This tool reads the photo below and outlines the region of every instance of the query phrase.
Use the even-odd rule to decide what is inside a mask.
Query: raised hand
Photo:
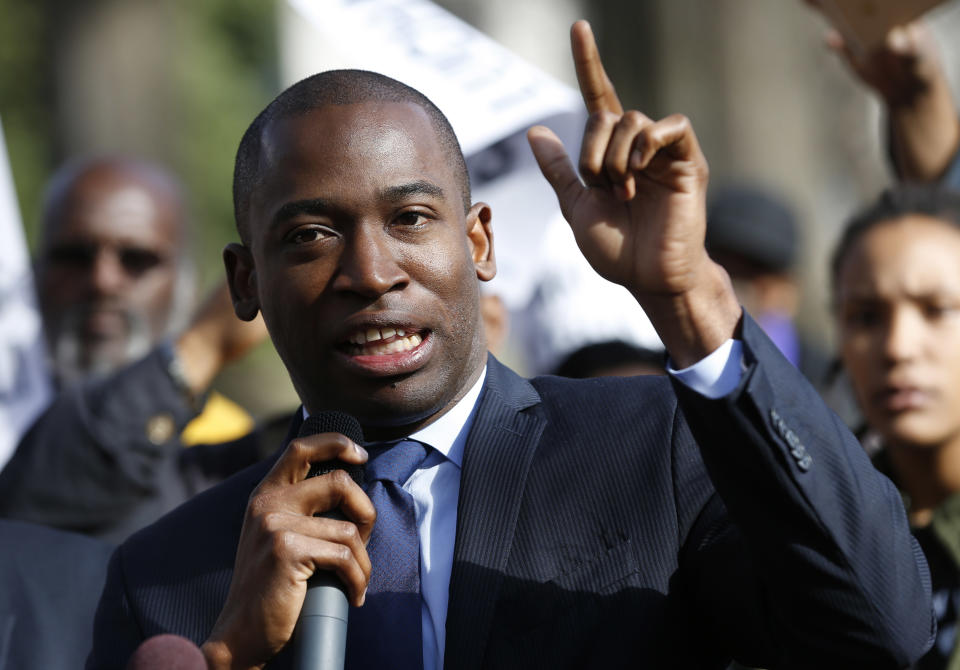
[[[948,167],[960,145],[960,122],[950,87],[934,37],[921,19],[910,24],[894,27],[879,46],[863,54],[849,48],[838,30],[831,30],[826,37],[826,44],[844,59],[856,76],[882,99],[889,116],[889,135],[897,169],[902,180],[929,181],[938,179]],[[819,0],[805,0],[806,4],[820,8]]]
[[[177,340],[177,353],[181,360],[186,380],[192,392],[198,396],[204,392],[225,365],[238,359],[267,338],[266,327],[260,315],[248,322],[237,318],[226,281],[216,287],[196,310],[189,326]]]
[[[202,648],[211,668],[260,668],[290,640],[306,594],[307,580],[317,570],[334,571],[345,586],[349,600],[355,606],[362,605],[371,567],[365,548],[377,514],[369,498],[343,469],[306,480],[311,463],[337,459],[352,464],[366,463],[367,453],[344,436],[336,433],[323,433],[294,439],[249,499],[241,534],[229,594],[212,633]],[[335,508],[339,509],[349,521],[312,516]]]
[[[589,115],[579,162],[579,177],[558,137],[546,127],[533,127],[527,135],[541,170],[557,194],[561,209],[571,226],[581,251],[599,274],[630,289],[647,312],[676,363],[693,363],[732,335],[741,313],[724,272],[709,259],[704,247],[708,167],[688,119],[677,114],[655,122],[636,110],[624,112],[613,86],[605,72],[589,24],[579,20],[571,30],[572,51],[580,87]]]
[[[826,42],[829,48],[840,55],[863,82],[869,86],[889,105],[910,104],[914,98],[928,88],[934,80],[942,76],[942,66],[932,34],[922,22],[918,21],[908,25],[895,27],[888,34],[883,44],[860,57],[850,49],[839,32],[832,29],[826,36]]]

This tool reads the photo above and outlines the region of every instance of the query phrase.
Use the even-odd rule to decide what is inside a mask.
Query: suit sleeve
[[[19,519],[87,533],[110,535],[104,532],[132,514],[130,510],[164,496],[181,500],[187,496],[186,483],[179,472],[178,454],[183,451],[178,438],[181,429],[196,414],[167,373],[161,352],[154,351],[142,360],[104,379],[63,390],[22,439],[14,455],[0,474],[0,516]]]
[[[741,662],[773,668],[845,667],[904,668],[921,656],[931,644],[935,623],[930,602],[930,577],[922,552],[911,534],[899,494],[890,481],[875,470],[858,442],[795,368],[785,360],[748,315],[743,316],[744,374],[737,389],[726,397],[712,401],[673,381],[680,406],[718,495],[703,511],[686,542],[686,563],[696,611],[702,612],[708,635],[722,638]]]

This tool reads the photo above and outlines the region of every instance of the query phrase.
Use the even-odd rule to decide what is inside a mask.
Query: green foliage
[[[146,82],[156,81],[166,97],[157,103],[170,111],[157,128],[144,128],[144,136],[128,146],[90,147],[92,151],[119,151],[147,157],[162,157],[184,182],[196,226],[197,256],[204,285],[223,276],[219,249],[235,236],[232,213],[231,180],[234,154],[245,127],[278,90],[276,18],[277,0],[94,0],[76,4],[61,0],[0,0],[0,113],[28,238],[33,244],[45,181],[61,162],[73,157],[73,149],[62,133],[64,118],[75,110],[62,108],[58,78],[63,72],[59,61],[73,56],[66,45],[77,21],[95,11],[107,11],[138,1],[165,10],[158,14],[172,24],[157,29],[174,37],[160,59],[160,71],[137,73]]]
[[[170,140],[175,143],[176,168],[192,196],[191,209],[197,225],[201,274],[207,284],[224,276],[219,251],[226,242],[236,239],[231,192],[233,162],[240,137],[254,117],[277,92],[275,3],[262,0],[206,0],[200,3],[189,0],[175,2],[178,40],[174,63],[174,84],[179,103],[176,126],[179,130]]]
[[[0,0],[0,112],[0,118],[11,163],[13,167],[15,185],[29,239],[34,228],[29,224],[37,219],[42,191],[49,169],[50,158],[53,154],[51,132],[53,117],[50,103],[52,83],[47,74],[52,71],[52,54],[46,47],[44,38],[47,23],[42,2],[24,2],[20,0]]]

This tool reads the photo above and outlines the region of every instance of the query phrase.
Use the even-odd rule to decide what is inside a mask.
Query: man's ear
[[[245,321],[252,321],[257,315],[259,311],[259,305],[256,272],[250,250],[242,244],[230,243],[223,249],[223,258],[227,276],[227,280],[235,312],[238,318]]]
[[[473,205],[467,213],[466,221],[467,237],[478,278],[482,281],[490,281],[496,274],[496,265],[493,246],[492,213],[489,206],[481,202]]]

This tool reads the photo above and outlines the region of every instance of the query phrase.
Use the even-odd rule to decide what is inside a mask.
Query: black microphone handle
[[[294,633],[294,670],[341,670],[344,666],[349,604],[342,582],[332,573],[327,571],[318,571],[309,580],[306,594]],[[358,444],[363,442],[361,426],[355,418],[342,412],[328,411],[312,415],[305,420],[299,432],[299,437],[326,432],[340,432]],[[308,477],[316,476],[338,469],[345,469],[357,483],[363,485],[363,468],[337,461],[312,464]],[[344,519],[339,513],[334,512],[323,515],[331,518]]]

